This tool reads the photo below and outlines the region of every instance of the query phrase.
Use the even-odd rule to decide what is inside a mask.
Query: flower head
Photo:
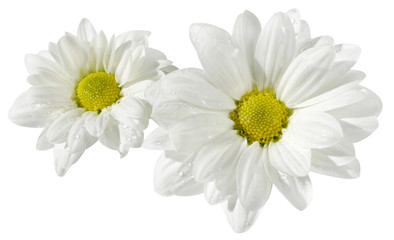
[[[145,147],[165,150],[155,166],[155,190],[164,195],[191,195],[203,193],[210,204],[223,203],[226,215],[233,229],[238,232],[246,231],[253,223],[259,211],[268,199],[273,184],[299,210],[305,209],[311,200],[312,188],[308,175],[310,171],[342,178],[354,178],[359,176],[359,164],[352,145],[370,135],[378,126],[377,117],[382,109],[380,99],[371,91],[359,85],[365,74],[352,68],[358,59],[360,48],[351,44],[335,45],[333,39],[327,35],[311,39],[308,24],[301,19],[296,9],[285,13],[276,13],[262,29],[258,20],[252,13],[246,11],[237,18],[232,35],[221,29],[207,24],[193,24],[190,29],[190,37],[204,69],[183,69],[171,73],[147,90],[146,95],[153,107],[152,118],[160,125],[145,141]]]
[[[26,64],[29,74],[27,80],[31,87],[17,98],[9,113],[10,120],[19,125],[30,127],[43,127],[44,129],[37,142],[37,149],[44,150],[54,148],[56,173],[61,176],[65,174],[70,166],[78,160],[86,149],[90,147],[98,140],[107,147],[119,151],[122,157],[126,155],[130,147],[140,147],[143,140],[143,130],[147,127],[151,111],[151,107],[144,97],[144,90],[161,77],[171,68],[171,64],[161,52],[148,47],[148,37],[150,33],[146,31],[130,31],[109,39],[101,32],[97,32],[88,20],[83,19],[79,26],[77,36],[67,33],[58,42],[49,44],[49,50],[26,56]]]

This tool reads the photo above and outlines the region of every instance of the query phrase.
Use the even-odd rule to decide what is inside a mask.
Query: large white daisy
[[[145,92],[153,107],[152,117],[160,126],[146,139],[145,147],[166,150],[156,164],[154,175],[155,190],[162,195],[191,195],[204,192],[208,202],[212,204],[223,202],[225,212],[231,226],[237,232],[246,231],[253,223],[259,211],[267,201],[273,184],[299,210],[305,209],[311,200],[312,188],[308,175],[310,171],[341,178],[354,178],[359,176],[359,163],[355,156],[353,144],[370,135],[378,126],[377,117],[382,109],[380,99],[371,91],[359,85],[365,74],[351,69],[359,57],[360,48],[351,44],[336,45],[329,35],[311,39],[308,24],[301,19],[296,9],[285,13],[276,13],[262,30],[258,19],[251,13],[246,11],[237,18],[232,35],[221,29],[207,24],[193,24],[190,29],[190,36],[204,69],[182,69],[169,74]]]
[[[42,150],[54,148],[55,166],[57,174],[61,176],[65,174],[70,166],[78,160],[86,149],[90,147],[98,140],[107,147],[118,151],[122,157],[126,155],[130,147],[140,147],[143,140],[143,130],[147,127],[151,111],[151,106],[144,98],[144,90],[154,81],[160,79],[171,66],[164,54],[157,50],[148,47],[148,37],[150,33],[146,31],[131,31],[107,39],[103,32],[97,32],[88,20],[83,19],[79,25],[77,36],[67,33],[58,42],[49,44],[49,50],[26,56],[26,64],[29,75],[27,79],[31,87],[17,98],[9,113],[10,120],[19,125],[30,127],[45,127],[37,142],[37,149]]]

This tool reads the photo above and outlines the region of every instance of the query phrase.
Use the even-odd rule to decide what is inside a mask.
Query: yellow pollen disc
[[[282,129],[287,127],[288,119],[291,113],[290,111],[282,101],[276,99],[276,94],[268,90],[256,91],[258,90],[252,90],[241,97],[241,99],[236,102],[237,107],[232,111],[230,113],[230,119],[234,121],[233,129],[237,130],[238,134],[246,138],[249,145],[256,141],[260,143],[261,146],[270,142],[278,140],[282,133]]]
[[[120,98],[120,89],[117,85],[117,83],[114,76],[110,74],[103,72],[98,72],[94,73],[91,73],[83,78],[77,85],[76,90],[77,101],[80,107],[82,107],[90,111],[100,111],[105,108],[111,105],[115,102]]]

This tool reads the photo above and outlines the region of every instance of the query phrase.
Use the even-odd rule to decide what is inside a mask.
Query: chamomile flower
[[[130,147],[134,148],[140,147],[143,141],[143,130],[147,127],[151,111],[151,106],[144,98],[144,90],[157,80],[164,76],[166,71],[172,68],[164,54],[157,50],[148,47],[148,37],[150,33],[146,31],[131,31],[108,39],[103,32],[97,32],[88,20],[83,19],[79,25],[77,36],[67,33],[56,43],[50,43],[48,51],[43,51],[36,54],[27,55],[25,60],[29,75],[27,80],[31,87],[17,98],[9,113],[9,119],[20,126],[44,128],[37,142],[37,149],[44,150],[54,148],[55,169],[58,175],[63,176],[72,164],[78,160],[87,148],[99,141],[107,147],[118,151],[123,158],[128,152]]]
[[[359,56],[360,48],[351,44],[335,44],[329,35],[311,39],[308,24],[301,19],[296,9],[285,13],[276,13],[262,29],[254,14],[246,11],[237,18],[232,35],[224,30],[208,24],[193,24],[190,29],[190,37],[204,69],[185,69],[172,72],[146,91],[146,97],[153,105],[152,118],[160,125],[145,141],[145,147],[165,150],[156,165],[154,173],[155,190],[162,195],[192,195],[204,192],[207,200],[210,204],[222,203],[228,220],[233,229],[238,232],[247,231],[254,222],[259,211],[268,199],[273,185],[298,209],[303,210],[309,204],[312,194],[312,185],[308,175],[310,171],[335,177],[354,178],[359,176],[359,163],[355,156],[353,144],[370,135],[378,126],[377,117],[382,109],[380,99],[373,92],[359,84],[365,76],[362,72],[352,69]]]

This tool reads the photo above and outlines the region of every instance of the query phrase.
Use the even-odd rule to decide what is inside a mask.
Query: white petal
[[[126,50],[120,60],[117,66],[113,66],[117,68],[116,69],[115,76],[120,86],[124,86],[125,84],[129,84],[137,82],[138,78],[138,74],[144,63],[145,50],[144,46],[140,45],[139,46]],[[155,70],[157,69],[158,65],[156,66],[150,66]]]
[[[232,35],[236,43],[242,48],[246,55],[250,67],[252,67],[254,63],[254,58],[257,40],[261,32],[261,26],[259,21],[256,16],[252,13],[248,11],[244,11],[244,13],[240,14],[237,18],[236,22],[235,22]]]
[[[89,134],[93,136],[98,137],[103,133],[107,125],[109,118],[109,112],[104,110],[99,114],[96,112],[88,111],[84,113],[85,120],[85,124],[84,125]]]
[[[45,104],[51,106],[61,108],[68,106],[75,106],[75,102],[71,100],[74,93],[71,90],[59,85],[45,84],[47,85],[38,85],[31,87],[28,94],[30,99],[33,103],[41,104]]]
[[[263,150],[257,142],[247,147],[240,157],[237,170],[237,188],[238,192],[239,200],[244,208],[250,211],[256,211],[264,206],[264,205],[268,199],[271,192],[272,183],[267,174],[264,165],[262,155],[263,157]]]
[[[353,144],[349,141],[345,139],[335,145],[328,148],[318,149],[313,149],[312,152],[312,162],[316,159],[320,159],[320,160],[324,159],[329,158],[328,162],[332,162],[338,165],[343,165],[348,163],[354,160],[355,158],[355,152]]]
[[[289,66],[284,74],[277,87],[277,93],[279,98],[286,103],[287,107],[292,107],[307,99],[317,91],[319,91],[324,82],[324,77],[331,66],[335,55],[334,48],[330,45],[318,45],[299,54]]]
[[[251,89],[253,80],[245,53],[234,43],[232,37],[225,31],[211,25],[205,24],[193,24],[190,29],[190,37],[195,48],[199,56],[202,65],[204,69],[210,77],[209,79],[211,83],[226,92],[230,96],[235,99],[239,99],[243,94]]]
[[[342,108],[360,102],[366,98],[365,94],[358,89],[357,88],[353,88],[340,94],[336,96],[306,108],[309,110],[320,111],[328,111]]]
[[[104,55],[106,51],[108,45],[108,41],[104,33],[100,32],[97,37],[96,39],[95,37],[91,43],[91,45],[89,57],[89,64],[91,65],[89,68],[90,71],[100,72],[104,72],[105,71],[104,66]]]
[[[319,157],[314,159],[312,162],[311,169],[311,171],[322,174],[334,177],[341,178],[358,178],[360,174],[360,165],[358,160],[357,159],[353,159],[353,160],[347,163],[340,165],[334,161],[330,158],[326,157],[327,158]]]
[[[107,126],[103,133],[99,138],[99,141],[104,145],[109,148],[114,150],[118,150],[120,144],[120,140],[119,125],[118,121],[116,120],[111,116],[110,116],[108,121]]]
[[[18,96],[18,97],[13,104],[8,114],[9,119],[14,123],[22,126],[29,127],[43,127],[47,124],[47,120],[44,118],[37,118],[33,116],[31,107],[33,103],[29,97],[29,95],[28,91],[27,91]]]
[[[84,117],[82,117],[75,121],[68,134],[67,142],[67,146],[69,147],[71,153],[75,153],[82,152],[94,144],[98,139],[88,133],[84,126],[85,121]]]
[[[116,42],[118,45],[119,46],[124,43],[130,41],[134,44],[132,45],[142,45],[146,47],[148,44],[148,39],[150,35],[150,33],[149,31],[137,30],[132,30],[134,31],[129,31],[124,33],[120,35],[116,38]]]
[[[152,111],[151,118],[160,126],[168,128],[173,124],[179,120],[185,117],[200,113],[206,112],[207,111],[193,105],[185,103],[185,102],[177,100],[173,100],[169,101],[158,101],[152,106],[154,107]]]
[[[154,188],[156,192],[162,195],[167,196],[174,194],[186,196],[189,195],[195,195],[201,193],[203,190],[203,184],[195,182],[190,174],[191,171],[185,173],[185,167],[190,169],[189,163],[185,164],[166,158],[163,153],[160,157],[156,163],[154,173]]]
[[[272,164],[276,169],[292,176],[298,177],[302,177],[307,175],[309,171],[311,160],[311,150],[296,146],[282,138],[282,139],[277,142],[273,142],[269,144],[268,149],[268,155],[270,160]]]
[[[282,138],[284,138],[293,144],[300,146],[304,148],[325,148],[333,145],[339,142],[342,138],[344,134],[343,134],[341,126],[337,120],[329,114],[322,112],[311,111],[295,110],[289,120],[288,126]]]
[[[91,23],[88,19],[82,19],[79,25],[77,32],[77,36],[83,41],[93,41],[91,40],[97,36],[97,35],[96,31]]]
[[[53,45],[48,49],[53,57],[73,78],[78,79],[82,76],[86,75],[88,72],[88,56],[87,47],[77,38],[69,34],[60,39],[57,45]]]
[[[231,131],[226,131],[220,134],[215,137],[201,148],[197,153],[194,162],[193,175],[197,181],[202,182],[211,181],[216,178],[224,174],[231,169],[238,158],[241,151],[241,146],[245,139],[237,135],[236,131],[230,130]]]
[[[310,30],[308,24],[303,20],[301,18],[299,11],[296,9],[291,9],[286,13],[289,17],[290,18],[294,28],[296,41],[296,53],[299,53],[301,47],[306,41],[310,40]]]
[[[187,150],[190,151],[203,144],[218,134],[231,129],[233,122],[229,118],[224,115],[220,114],[201,113],[185,117],[176,122],[169,127],[170,138],[178,151],[183,151]]]
[[[293,27],[289,17],[283,13],[277,13],[270,19],[264,28],[257,43],[255,57],[260,64],[265,73],[265,77],[264,88],[268,88],[273,87],[273,84],[278,81],[283,74],[293,58],[295,51],[295,35]]]
[[[120,140],[120,144],[118,150],[120,154],[121,158],[122,157],[126,156],[128,152],[130,147],[135,148],[137,148],[141,147],[142,143],[143,143],[144,135],[143,131],[141,131],[128,127],[122,126],[120,123],[119,128]]]
[[[138,130],[143,131],[147,126],[149,121],[149,117],[151,112],[151,107],[149,103],[144,100],[142,100],[133,96],[129,96],[127,97],[123,97],[119,103],[112,105],[112,109],[110,113],[112,117],[113,117],[121,123]]]
[[[342,85],[336,88],[330,90],[324,93],[306,100],[293,107],[295,108],[301,108],[313,105],[333,98],[339,95],[340,94],[352,89],[358,85],[365,77],[364,73],[360,71],[352,71],[354,70],[350,71],[341,78],[342,84]]]
[[[78,161],[81,156],[82,156],[83,152],[72,153],[70,152],[68,146],[67,148],[65,144],[56,144],[54,150],[54,157],[55,169],[58,176],[64,176],[68,170],[74,163]]]
[[[111,41],[104,56],[107,61],[104,61],[104,64],[105,72],[108,73],[115,75],[116,79],[119,79],[116,73],[117,70],[120,65],[121,60],[125,57],[125,58],[129,58],[127,53],[131,50],[130,49],[132,43],[130,42],[126,42],[116,47],[113,44],[111,47]]]
[[[171,141],[170,140],[168,131],[160,127],[158,127],[148,136],[145,138],[143,146],[149,149],[158,150],[173,150],[175,149]]]
[[[122,88],[121,93],[124,97],[131,96],[131,95],[141,99],[145,99],[145,90],[152,86],[152,85],[154,81],[150,80],[143,80],[133,84],[126,88]]]
[[[271,165],[269,157],[268,152],[265,152],[264,158],[264,163],[270,178],[277,188],[287,199],[293,206],[300,210],[304,210],[308,206],[311,201],[313,191],[311,182],[308,176],[302,177],[295,177],[284,173],[276,169]]]
[[[212,205],[220,203],[226,200],[227,196],[221,191],[217,188],[215,183],[214,181],[212,182],[208,182],[204,184],[204,194],[205,198],[209,204],[213,204]]]
[[[47,133],[48,126],[47,125],[41,133],[37,141],[36,145],[36,149],[39,150],[47,150],[54,147],[55,146],[48,141],[46,133]]]
[[[200,107],[212,109],[223,110],[225,109],[230,110],[236,107],[233,99],[232,99],[226,94],[220,90],[211,85],[206,78],[206,76],[201,70],[195,69],[184,69],[173,72],[166,76],[165,80],[161,83],[164,90],[184,101],[188,103],[193,104]]]
[[[58,144],[66,142],[69,133],[77,118],[83,113],[83,109],[77,108],[66,112],[52,122],[49,126],[46,134],[47,138],[48,141],[53,144]]]
[[[378,123],[377,119],[374,115],[370,117],[356,118],[352,118],[340,119],[339,121],[341,125],[343,130],[344,136],[352,142],[357,142],[362,140],[367,137],[377,129],[379,124]]]
[[[358,101],[354,101],[346,106],[342,106],[336,103],[337,107],[333,110],[329,111],[329,113],[338,119],[347,118],[358,118],[374,116],[378,116],[382,109],[382,103],[379,97],[375,93],[368,89],[363,87],[358,87],[353,90],[356,91],[364,97]]]
[[[258,216],[258,211],[249,211],[242,207],[241,203],[240,202],[236,196],[234,196],[224,203],[223,206],[225,214],[230,225],[235,232],[239,233],[247,231],[254,223]]]
[[[25,56],[25,64],[27,69],[30,74],[35,74],[40,73],[42,69],[50,70],[55,73],[58,73],[59,76],[63,76],[65,80],[66,79],[71,79],[71,76],[66,73],[61,67],[59,64],[54,61],[54,59],[50,59],[46,57],[42,56],[38,54],[29,54]]]

